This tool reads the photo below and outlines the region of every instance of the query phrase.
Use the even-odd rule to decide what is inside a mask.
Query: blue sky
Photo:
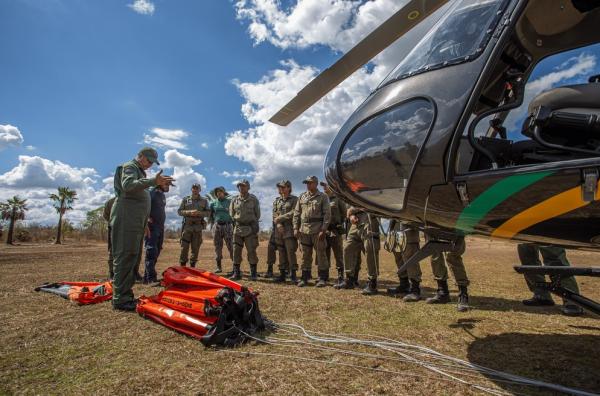
[[[224,0],[180,1],[157,2],[154,15],[141,15],[126,7],[124,1],[0,0],[0,36],[2,89],[0,93],[0,123],[16,125],[24,136],[24,146],[5,150],[1,155],[0,172],[5,172],[15,166],[17,154],[25,154],[66,161],[74,167],[93,167],[103,176],[108,176],[119,162],[129,159],[138,150],[143,134],[152,128],[182,129],[192,134],[188,140],[189,152],[204,161],[198,168],[213,185],[227,183],[219,174],[222,169],[230,171],[249,167],[235,158],[224,154],[223,139],[228,132],[248,127],[240,111],[243,100],[231,80],[256,81],[268,70],[277,67],[283,51],[270,45],[255,45],[246,33],[244,24],[236,19],[232,3]],[[320,57],[327,63],[332,57],[325,51],[287,51],[298,60],[309,56],[313,65]],[[25,150],[26,145],[33,145],[36,150]],[[205,141],[209,149],[200,148]]]
[[[275,182],[285,178],[293,181],[296,194],[301,180],[308,175],[321,176],[324,156],[340,125],[414,45],[410,39],[396,43],[355,74],[285,129],[266,122],[270,116],[321,71],[397,10],[407,0],[174,0],[0,0],[0,201],[16,194],[29,199],[29,221],[53,224],[56,216],[47,199],[48,193],[60,185],[77,189],[80,198],[67,217],[76,223],[84,219],[86,211],[99,207],[111,194],[111,175],[117,165],[132,158],[147,141],[158,147],[164,172],[176,175],[178,187],[168,195],[168,216],[171,226],[180,223],[175,210],[193,182],[199,182],[210,188],[221,184],[233,190],[236,178],[249,178],[266,214],[276,193]],[[554,86],[585,81],[592,74],[600,73],[600,45],[550,58],[536,69],[528,86],[529,97]],[[523,113],[518,112],[511,121],[516,128]]]

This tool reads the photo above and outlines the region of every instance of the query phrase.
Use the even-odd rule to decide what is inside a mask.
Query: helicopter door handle
[[[469,205],[470,201],[468,193],[467,186],[465,182],[457,182],[456,185],[456,189],[460,198],[461,201],[464,207],[466,207]]]
[[[582,193],[582,198],[584,202],[593,202],[595,199],[598,187],[597,188],[598,183],[599,175],[598,169],[594,168],[587,168],[582,171],[583,176]]]

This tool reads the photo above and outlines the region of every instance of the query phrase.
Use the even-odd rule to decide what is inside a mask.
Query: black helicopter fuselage
[[[332,143],[325,161],[325,176],[336,192],[352,203],[385,217],[399,219],[416,225],[428,234],[453,236],[473,234],[519,241],[600,250],[600,196],[598,192],[599,155],[565,155],[538,161],[491,161],[469,142],[468,127],[476,116],[495,107],[502,108],[508,85],[513,96],[520,92],[512,85],[525,82],[537,62],[548,55],[600,41],[600,32],[583,37],[564,30],[559,41],[548,35],[546,48],[518,40],[515,31],[529,28],[526,13],[537,11],[527,1],[496,1],[495,17],[490,17],[491,24],[475,51],[455,59],[440,59],[439,63],[385,81],[347,120]],[[476,141],[483,141],[502,158],[514,155],[523,144],[482,135]],[[581,31],[585,32],[600,15],[597,9],[582,14]],[[450,42],[448,51],[461,52],[453,47],[455,42]]]

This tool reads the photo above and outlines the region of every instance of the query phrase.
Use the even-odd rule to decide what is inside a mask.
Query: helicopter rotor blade
[[[271,117],[269,121],[282,126],[286,126],[347,78],[358,69],[431,14],[445,4],[449,0],[412,0],[374,30],[330,67],[321,73],[306,86],[290,101]]]

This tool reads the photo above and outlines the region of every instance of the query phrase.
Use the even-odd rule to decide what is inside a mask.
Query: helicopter
[[[589,83],[558,87],[540,94],[527,103],[528,114],[522,126],[519,139],[509,139],[505,123],[511,112],[524,104],[526,84],[535,66],[546,57],[600,42],[600,1],[563,0],[412,0],[374,30],[329,68],[323,71],[269,120],[281,126],[287,125],[380,52],[409,33],[420,38],[411,50],[345,122],[331,144],[325,158],[324,173],[331,188],[343,199],[376,215],[400,220],[420,229],[426,237],[426,244],[404,264],[400,271],[436,253],[452,251],[460,238],[471,235],[576,249],[600,250],[600,76],[591,76]],[[560,287],[560,278],[567,276],[600,276],[600,268],[531,267],[519,266],[516,271],[551,275],[552,281],[542,285],[550,291],[600,315],[600,304]]]

